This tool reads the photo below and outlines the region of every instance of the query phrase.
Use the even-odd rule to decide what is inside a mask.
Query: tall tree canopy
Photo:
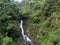
[[[16,43],[14,39],[15,39],[20,36],[19,35],[20,33],[19,34],[19,29],[18,25],[19,27],[18,23],[19,25],[19,20],[20,18],[24,20],[24,27],[25,31],[24,29],[25,33],[26,34],[32,38],[30,39],[34,39],[32,40],[39,44],[36,45],[60,45],[60,0],[25,0],[22,2],[21,3],[17,2],[10,2],[14,0],[9,1],[11,0],[0,0],[0,36],[1,34],[0,39],[1,40],[0,43],[1,45],[5,45],[3,44],[7,45],[11,44],[9,45],[15,45],[15,43]],[[5,41],[6,39],[6,43]]]
[[[60,5],[59,7],[60,3],[60,0],[26,0],[26,1],[22,3],[21,10],[20,11],[22,16],[29,17],[31,18],[27,19],[28,20],[26,24],[27,27],[28,25],[28,29],[26,26],[28,32],[29,29],[30,34],[31,34],[33,39],[38,43],[41,45],[59,45],[60,35],[59,37],[60,33],[59,34],[60,30]]]
[[[4,41],[4,37],[6,37],[7,42],[5,43],[5,42],[0,42],[0,43],[2,43],[2,45],[4,45],[4,44],[7,45],[7,43],[10,43],[8,41],[9,40],[9,37],[13,38],[14,39],[15,37],[19,35],[19,31],[18,31],[18,19],[20,14],[19,12],[19,7],[14,3],[9,1],[9,0],[0,0],[0,34],[3,37],[1,39],[3,39],[3,41]],[[7,35],[8,37],[6,37]],[[12,45],[11,43],[10,45]],[[8,38],[8,39],[7,38]]]

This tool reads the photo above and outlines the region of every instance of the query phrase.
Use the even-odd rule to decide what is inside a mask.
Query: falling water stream
[[[23,20],[21,20],[20,23],[19,28],[20,26],[22,33],[21,31],[22,34],[22,38],[23,36],[24,41],[31,43],[32,43],[32,41],[28,36],[24,34],[23,24]]]
[[[25,42],[31,43],[31,45],[35,45],[31,39],[26,35],[25,35],[23,27],[23,20],[20,20],[19,28],[21,29],[21,33],[23,38]],[[21,0],[15,0],[13,1],[17,1],[21,3],[23,1]]]

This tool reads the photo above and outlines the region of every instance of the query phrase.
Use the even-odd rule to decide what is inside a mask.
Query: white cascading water
[[[21,20],[19,27],[21,28],[22,32],[23,39],[27,42],[30,42],[31,44],[32,41],[28,36],[24,34],[23,24],[23,20]]]

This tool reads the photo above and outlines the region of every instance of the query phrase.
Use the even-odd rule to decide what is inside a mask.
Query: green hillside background
[[[19,28],[19,22],[21,18],[24,20],[24,28],[25,34],[29,36],[33,41],[40,45],[60,45],[60,0],[25,0],[22,2],[21,3],[12,1],[13,0],[9,1],[11,0],[0,0],[0,45],[18,45],[17,39],[18,39],[20,35]],[[20,41],[19,43],[21,43]]]

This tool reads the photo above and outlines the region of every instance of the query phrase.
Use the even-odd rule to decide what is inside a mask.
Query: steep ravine
[[[33,26],[27,23],[29,23],[29,20],[26,21],[26,19],[23,24],[24,31],[25,35],[26,35],[31,39],[33,43],[31,44],[25,41],[24,40],[22,37],[21,28],[20,31],[20,35],[18,39],[17,40],[18,45],[38,45],[38,42],[37,44],[35,37],[36,39],[35,31],[33,30]]]

